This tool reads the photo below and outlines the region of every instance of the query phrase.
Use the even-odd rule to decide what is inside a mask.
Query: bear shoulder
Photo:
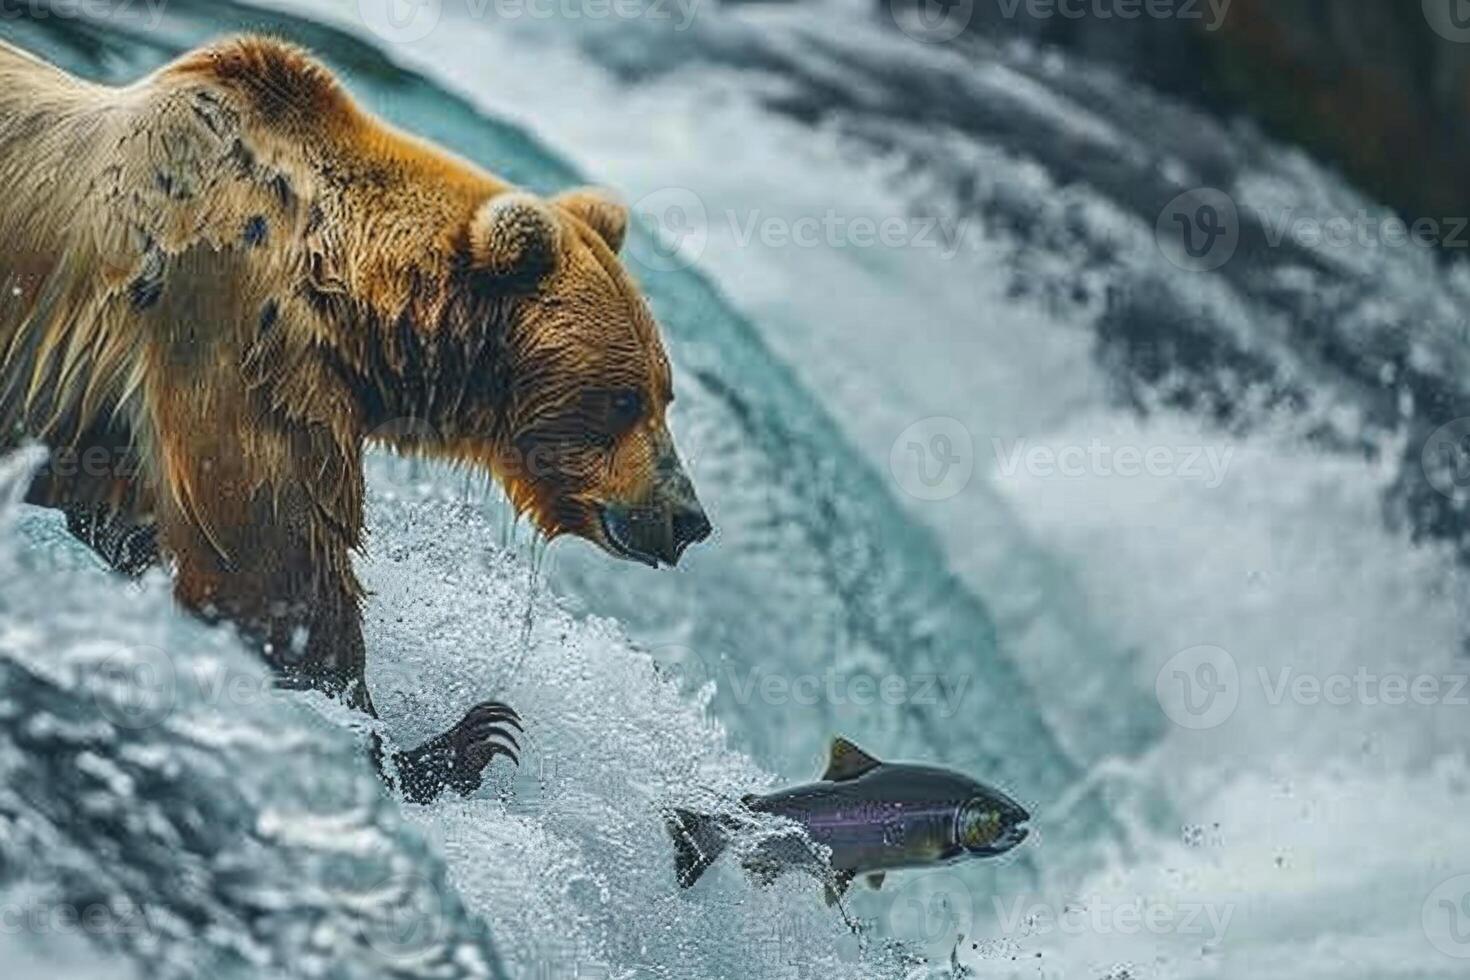
[[[378,292],[383,307],[401,305],[425,268],[447,268],[453,253],[462,248],[475,210],[509,186],[466,160],[399,130],[358,107],[332,71],[300,48],[272,37],[232,37],[189,53],[131,85],[115,88],[81,81],[12,47],[1,48],[0,120],[0,173],[15,177],[15,191],[0,215],[0,233],[38,274],[64,272],[74,287],[104,296],[133,289],[142,308],[157,294],[155,273],[166,261],[197,247],[248,250],[284,275],[311,275],[319,285]],[[188,272],[175,263],[175,282]]]
[[[141,417],[147,393],[167,371],[177,387],[203,383],[199,373],[216,364],[242,364],[251,385],[273,384],[293,416],[347,424],[328,403],[323,376],[292,369],[308,351],[331,335],[342,361],[360,367],[370,356],[363,333],[333,328],[369,308],[386,324],[415,307],[439,305],[476,208],[508,186],[466,161],[399,131],[359,108],[332,71],[297,47],[271,38],[245,35],[188,53],[128,86],[112,87],[83,80],[14,48],[0,43],[0,173],[9,177],[7,199],[0,206],[0,234],[10,256],[0,274],[0,429],[21,428],[51,442],[67,441],[102,417]]]
[[[268,36],[244,35],[230,38],[192,52],[162,69],[152,82],[196,82],[217,86],[236,95],[256,123],[321,126],[336,123],[364,121],[334,73],[304,50],[288,42]]]

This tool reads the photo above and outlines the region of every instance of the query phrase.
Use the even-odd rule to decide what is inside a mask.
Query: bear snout
[[[672,527],[674,545],[679,554],[690,545],[698,543],[708,538],[712,531],[712,526],[702,507],[695,501],[692,506],[682,508],[673,514]]]
[[[670,451],[659,467],[660,477],[647,501],[635,504],[607,503],[601,509],[602,546],[615,556],[644,563],[653,567],[677,565],[687,547],[708,538],[712,532],[712,525],[676,455]]]

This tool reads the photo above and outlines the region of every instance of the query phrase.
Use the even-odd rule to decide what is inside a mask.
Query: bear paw
[[[414,802],[429,803],[447,786],[465,796],[480,789],[484,769],[496,755],[505,755],[518,766],[519,745],[511,729],[523,733],[519,715],[503,703],[490,701],[477,705],[451,730],[428,741],[418,748],[396,755],[395,759],[405,795]]]

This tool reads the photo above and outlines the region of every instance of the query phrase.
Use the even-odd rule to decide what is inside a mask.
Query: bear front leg
[[[350,556],[361,537],[363,487],[359,447],[320,428],[300,425],[265,430],[259,421],[230,416],[228,402],[176,392],[157,393],[155,430],[160,434],[158,469],[165,481],[159,495],[161,543],[177,568],[175,590],[180,602],[207,618],[232,620],[286,680],[343,697],[349,705],[377,717],[366,684],[359,587]],[[474,707],[454,728],[414,749],[395,754],[388,768],[381,743],[375,737],[372,755],[386,781],[419,803],[434,799],[446,786],[468,794],[478,789],[484,767],[498,754],[517,760],[519,717],[503,704],[488,702]]]
[[[208,621],[228,621],[269,662],[287,686],[316,689],[344,699],[351,707],[374,714],[365,681],[365,647],[362,634],[359,590],[345,550],[306,541],[287,514],[277,522],[262,521],[248,525],[249,535],[230,533],[221,521],[196,527],[166,512],[160,523],[163,545],[176,566],[175,597],[185,606]]]
[[[164,517],[165,542],[177,565],[176,594],[183,604],[208,618],[233,621],[287,681],[344,697],[349,705],[377,717],[366,683],[359,594],[346,549],[308,543],[307,526],[294,518],[310,511],[290,507],[291,494],[271,495],[274,519],[249,522],[233,534],[223,517],[196,514],[197,525],[178,510]],[[374,735],[372,754],[383,780],[414,802],[430,803],[448,787],[468,796],[480,787],[484,768],[499,754],[518,762],[519,745],[512,730],[523,731],[518,714],[499,702],[486,702],[472,708],[455,727],[413,749],[393,754],[391,767],[386,765],[381,741]],[[217,485],[211,501],[227,500],[229,487]]]
[[[182,482],[160,514],[163,544],[177,567],[175,594],[183,604],[209,620],[231,620],[288,682],[343,697],[349,705],[377,718],[366,684],[359,587],[351,567],[349,547],[316,519],[319,510],[304,488],[276,487],[238,472],[242,459],[207,453],[187,460],[200,463],[197,481]],[[473,707],[455,727],[415,748],[394,754],[388,767],[382,743],[375,734],[371,753],[384,781],[413,801],[427,804],[448,787],[468,796],[480,787],[484,768],[499,754],[518,762],[520,718],[511,708],[492,700]]]
[[[361,627],[360,590],[349,555],[356,534],[325,518],[316,487],[301,477],[295,467],[281,469],[280,458],[296,463],[289,438],[274,444],[257,439],[254,453],[240,452],[251,440],[231,418],[216,419],[179,397],[163,425],[155,424],[160,455],[155,467],[162,480],[156,492],[160,547],[175,566],[174,595],[183,605],[209,621],[231,621],[289,685],[315,688],[346,699],[353,707],[370,710],[365,683],[365,655]]]

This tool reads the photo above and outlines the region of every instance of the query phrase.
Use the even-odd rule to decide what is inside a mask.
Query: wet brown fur
[[[594,505],[609,500],[636,503],[650,494],[672,385],[657,328],[615,253],[621,230],[593,196],[574,193],[547,203],[556,231],[550,264],[527,281],[485,273],[473,243],[481,206],[514,189],[470,163],[380,122],[355,105],[327,69],[281,41],[245,36],[196,51],[127,88],[94,86],[0,43],[0,334],[0,444],[31,436],[53,447],[103,447],[116,464],[83,473],[45,472],[31,491],[34,501],[157,529],[159,548],[174,566],[179,600],[207,616],[233,619],[279,665],[371,709],[363,678],[358,585],[349,556],[363,541],[363,441],[377,438],[405,451],[462,461],[491,471],[544,532],[599,538]],[[637,391],[637,418],[610,418],[609,392]]]

